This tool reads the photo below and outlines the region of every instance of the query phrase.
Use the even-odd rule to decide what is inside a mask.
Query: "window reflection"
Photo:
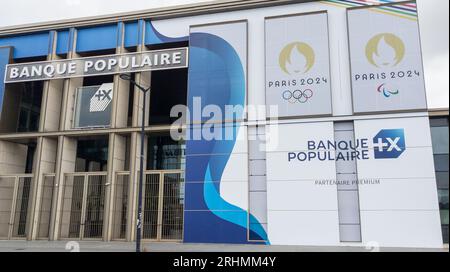
[[[434,160],[436,175],[438,190],[442,229],[444,242],[448,243],[449,206],[449,194],[448,190],[449,184],[449,126],[448,128],[449,121],[447,116],[443,118],[433,118],[430,120],[431,128],[431,133],[433,146]]]
[[[148,137],[148,151],[147,170],[183,170],[185,166],[185,146],[184,142],[180,141],[176,141],[171,138],[169,134],[163,134],[159,135],[153,135]]]

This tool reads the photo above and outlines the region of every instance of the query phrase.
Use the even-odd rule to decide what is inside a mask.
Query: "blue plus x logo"
[[[394,159],[399,157],[406,149],[405,138],[404,133],[404,129],[386,129],[380,131],[373,139],[374,151],[375,155],[375,159]]]

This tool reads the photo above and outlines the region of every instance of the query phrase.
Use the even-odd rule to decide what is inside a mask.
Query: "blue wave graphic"
[[[248,212],[225,201],[220,195],[220,181],[236,142],[236,138],[232,140],[193,140],[187,141],[186,153],[186,196],[185,229],[185,242],[240,243],[249,243],[247,238],[248,218]],[[240,58],[232,46],[222,38],[208,33],[192,33],[190,39],[190,56],[188,105],[192,114],[193,97],[201,97],[203,105],[213,104],[218,106],[225,112],[225,105],[239,105],[244,106],[246,93],[245,74]],[[250,224],[251,237],[258,237],[262,240],[267,240],[267,235],[264,229],[254,216],[250,216]],[[240,124],[234,124],[232,128],[235,137],[238,135]],[[191,128],[189,133],[193,132],[196,128]],[[194,121],[206,121],[208,118]],[[243,116],[236,116],[239,120]]]
[[[151,21],[147,21],[146,32],[146,44],[157,44],[168,43],[177,42],[188,41],[189,37],[188,36],[180,37],[170,37],[166,36],[161,33],[156,29]]]

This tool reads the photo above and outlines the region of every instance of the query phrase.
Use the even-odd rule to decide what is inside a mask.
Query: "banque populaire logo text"
[[[310,140],[306,142],[306,151],[296,152],[288,152],[287,155],[288,162],[332,161],[349,161],[378,159],[398,159],[406,150],[406,141],[404,129],[382,129],[371,139],[367,138],[362,138],[350,141],[318,140]]]

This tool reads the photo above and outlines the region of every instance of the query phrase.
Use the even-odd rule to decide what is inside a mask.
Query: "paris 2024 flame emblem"
[[[369,63],[376,67],[381,68],[395,67],[404,59],[405,53],[405,46],[402,40],[397,36],[391,33],[381,33],[371,38],[367,44],[365,52],[367,59]]]
[[[306,43],[302,42],[294,42],[285,46],[282,50],[279,56],[279,66],[283,72],[289,75],[300,74],[304,74],[311,70],[315,63],[315,53],[312,47]]]
[[[383,33],[376,35],[368,41],[365,51],[366,57],[369,63],[374,66],[378,68],[391,68],[396,66],[402,62],[405,56],[405,45],[401,38],[394,34],[390,33]],[[401,92],[389,83],[383,83],[377,87],[377,91],[387,98],[397,95]]]
[[[302,42],[294,42],[285,46],[280,53],[279,58],[279,65],[281,69],[285,74],[290,75],[300,75],[305,74],[310,71],[313,67],[315,63],[316,56],[313,48],[309,44]],[[282,93],[282,98],[292,104],[299,103],[303,104],[307,102],[312,98],[314,94],[313,90],[309,89],[303,90],[297,89],[295,90],[287,90]]]

